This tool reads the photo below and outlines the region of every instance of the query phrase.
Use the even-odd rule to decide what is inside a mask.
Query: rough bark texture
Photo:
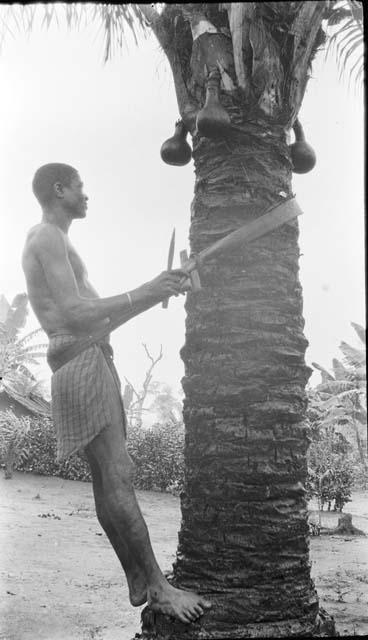
[[[252,635],[259,621],[262,632],[281,630],[280,611],[285,618],[288,629],[296,619],[298,635],[308,619],[314,624],[318,606],[315,591],[309,577],[306,506],[304,484],[306,473],[306,426],[303,419],[306,404],[304,388],[310,374],[304,362],[306,343],[303,332],[301,287],[298,278],[298,229],[296,221],[250,244],[247,249],[206,265],[202,272],[203,292],[188,297],[186,343],[182,353],[187,368],[184,380],[186,437],[186,487],[182,502],[183,522],[180,534],[175,576],[187,588],[204,590],[216,604],[203,625],[213,637],[241,638],[250,636],[248,625],[252,625]],[[279,156],[285,142],[261,128],[251,144],[233,144],[232,150],[214,153],[213,143],[202,140],[195,151],[197,178],[191,230],[192,248],[194,253],[260,214],[275,202],[270,193],[290,193],[290,176]],[[222,630],[220,620],[228,621]]]
[[[142,638],[162,640],[238,639],[252,637],[313,637],[333,634],[333,622],[318,609],[318,599],[310,574],[306,489],[308,431],[305,419],[306,401],[305,386],[311,372],[305,363],[306,340],[303,333],[302,293],[298,275],[298,222],[293,221],[240,249],[204,263],[201,273],[202,291],[187,295],[186,341],[181,353],[185,366],[185,489],[181,497],[182,519],[177,555],[171,580],[174,585],[199,592],[212,600],[213,608],[195,623],[188,626],[153,613],[148,607],[142,613]],[[191,209],[190,243],[194,254],[256,217],[291,194],[291,160],[286,141],[287,131],[297,115],[304,92],[313,47],[325,3],[311,2],[266,3],[270,15],[261,16],[262,4],[252,3],[244,14],[235,3],[223,5],[230,17],[231,33],[235,33],[233,10],[242,13],[244,43],[227,38],[218,13],[216,26],[222,31],[214,34],[212,22],[200,35],[211,14],[199,15],[202,5],[189,18],[192,5],[186,5],[194,40],[189,50],[183,35],[177,43],[175,56],[166,49],[174,74],[180,60],[178,103],[181,114],[185,113],[185,91],[190,98],[191,118],[186,122],[193,136],[193,155],[196,175],[195,194]],[[221,102],[231,117],[230,135],[217,141],[198,136],[193,119],[195,110],[203,106],[205,77],[217,65],[222,75]],[[289,25],[279,38],[275,30],[271,35],[273,15],[282,4]],[[243,54],[243,59],[234,64],[232,56]]]

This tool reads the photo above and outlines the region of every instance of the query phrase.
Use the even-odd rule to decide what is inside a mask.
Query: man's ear
[[[54,192],[56,196],[56,197],[61,198],[63,197],[63,186],[60,182],[56,182],[53,186]]]

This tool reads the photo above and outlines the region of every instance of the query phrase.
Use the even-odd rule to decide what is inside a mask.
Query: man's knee
[[[134,465],[129,455],[126,453],[125,455],[113,460],[106,461],[102,470],[102,475],[104,480],[105,488],[107,483],[111,487],[123,487],[127,489],[132,487],[134,472]]]

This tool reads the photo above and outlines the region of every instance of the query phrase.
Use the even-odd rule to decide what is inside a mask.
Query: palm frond
[[[353,347],[346,342],[342,341],[339,347],[343,353],[345,362],[351,367],[358,368],[365,366],[366,362],[366,358],[365,351],[357,349]]]
[[[117,47],[121,48],[125,40],[125,32],[128,27],[138,45],[137,31],[141,30],[143,34],[147,33],[149,25],[137,4],[109,4],[97,3],[93,5],[89,3],[46,3],[42,5],[38,3],[24,6],[18,5],[10,6],[4,16],[0,16],[1,25],[0,30],[0,51],[7,33],[13,33],[11,28],[13,24],[17,30],[30,33],[34,27],[37,20],[41,19],[41,27],[49,28],[52,23],[60,24],[63,17],[69,29],[79,29],[84,18],[85,25],[95,22],[103,30],[104,38],[104,58],[105,62],[111,57]]]
[[[321,372],[322,382],[323,383],[328,381],[329,380],[335,380],[335,378],[323,367],[317,363],[316,362],[312,362],[312,366]]]
[[[341,23],[342,21],[351,17],[351,12],[350,8],[334,5],[330,10],[330,11],[326,17],[327,19],[328,26],[331,27],[335,26]]]
[[[348,81],[350,82],[355,75],[355,87],[361,87],[364,71],[364,51],[363,28],[363,10],[362,3],[355,0],[346,0],[342,5],[336,4],[329,15],[327,22],[328,27],[336,29],[328,41],[326,51],[326,59],[334,50],[338,66],[340,79],[345,74],[349,72]]]
[[[18,346],[21,347],[24,345],[29,343],[35,337],[40,334],[44,331],[40,328],[39,328],[32,331],[17,341]]]
[[[317,388],[317,391],[335,396],[339,395],[348,390],[354,390],[357,388],[353,382],[347,380],[343,380],[335,380],[320,384]]]
[[[365,385],[366,381],[366,367],[364,364],[363,366],[359,366],[355,368],[354,368],[353,372],[349,372],[349,378],[357,383],[359,387]]]
[[[351,322],[351,326],[353,327],[361,341],[362,341],[364,345],[365,347],[366,341],[366,331],[363,326],[353,322]]]
[[[46,353],[45,352],[49,346],[46,344],[37,344],[35,345],[31,345],[23,349],[17,349],[17,360],[21,359],[34,358],[45,357]]]
[[[335,358],[332,361],[332,363],[334,374],[336,380],[342,380],[347,379],[347,378],[349,374],[349,370],[346,368],[344,366],[340,361]]]

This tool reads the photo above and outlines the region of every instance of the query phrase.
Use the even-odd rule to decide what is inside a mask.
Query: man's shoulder
[[[65,240],[63,232],[55,225],[46,222],[42,222],[33,226],[28,232],[26,239],[26,247],[36,249],[49,248],[50,245],[55,246],[55,244],[61,245],[61,244],[65,245]]]

